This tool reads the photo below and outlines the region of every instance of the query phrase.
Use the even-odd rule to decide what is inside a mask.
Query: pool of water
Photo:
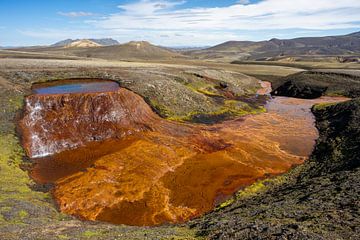
[[[94,79],[78,80],[64,80],[56,81],[45,83],[37,84],[33,86],[32,90],[34,94],[44,95],[53,94],[60,94],[83,93],[87,93],[108,92],[115,91],[120,88],[119,84],[113,81]]]

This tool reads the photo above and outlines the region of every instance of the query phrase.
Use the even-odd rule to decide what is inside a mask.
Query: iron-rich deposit
[[[31,174],[37,182],[43,184],[54,183],[53,195],[59,206],[61,211],[89,220],[101,220],[119,224],[142,225],[154,225],[170,222],[181,222],[206,212],[241,188],[250,184],[258,179],[282,173],[305,160],[312,150],[317,134],[310,108],[314,103],[339,101],[343,98],[323,98],[315,100],[307,100],[284,98],[279,97],[271,101],[267,106],[268,112],[208,126],[202,125],[186,124],[165,120],[156,115],[140,96],[123,88],[118,88],[108,91],[34,94],[27,97],[24,115],[20,122],[25,150],[35,163]]]

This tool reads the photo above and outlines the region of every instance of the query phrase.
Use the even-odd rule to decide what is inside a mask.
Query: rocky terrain
[[[359,179],[360,129],[358,123],[360,115],[360,103],[359,98],[351,101],[334,105],[320,105],[312,108],[317,120],[316,125],[320,132],[320,137],[309,161],[284,176],[260,182],[238,193],[236,197],[227,204],[221,205],[217,210],[190,224],[191,226],[200,228],[198,235],[207,236],[213,239],[356,239],[360,238],[359,219]]]
[[[357,98],[358,79],[354,74],[341,72],[330,73],[325,70],[308,72],[282,77],[303,70],[278,66],[262,66],[226,65],[206,63],[189,64],[173,63],[140,63],[74,60],[9,59],[1,59],[0,72],[0,179],[0,239],[203,239],[359,239],[359,188],[358,184],[359,170],[359,100],[334,105],[322,104],[313,108],[320,134],[316,147],[309,161],[284,175],[260,181],[241,191],[233,198],[219,205],[216,210],[186,224],[151,227],[134,227],[82,221],[58,212],[48,191],[52,184],[36,185],[26,172],[31,168],[31,162],[26,158],[15,130],[16,122],[21,116],[25,96],[30,94],[32,83],[53,80],[75,78],[95,78],[115,80],[123,87],[141,96],[163,118],[181,123],[196,122],[214,123],[246,114],[263,112],[263,101],[248,101],[255,95],[260,85],[258,79],[244,75],[241,71],[266,76],[271,80],[271,75],[276,75],[276,85],[282,89],[281,95],[308,98],[308,92],[312,93],[319,86],[323,88],[320,95],[344,95]],[[64,194],[58,198],[70,199],[71,195],[67,194],[65,185],[61,185]],[[87,178],[91,172],[82,172],[79,177]],[[169,175],[164,182],[171,183],[174,177]],[[289,87],[283,84],[292,80],[293,84]],[[96,166],[105,170],[105,164],[100,164]],[[259,143],[264,140],[253,137]],[[103,215],[105,221],[109,216]],[[104,158],[103,163],[108,161]]]

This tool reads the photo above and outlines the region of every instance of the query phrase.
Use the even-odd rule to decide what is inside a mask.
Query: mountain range
[[[81,41],[82,40],[86,40],[97,43],[98,44],[104,46],[118,45],[119,43],[118,41],[111,38],[103,38],[101,39],[68,39],[57,42],[51,45],[51,47],[64,47],[75,42]]]
[[[288,57],[295,56],[308,56],[325,55],[330,56],[353,55],[359,55],[360,51],[360,32],[339,36],[315,37],[307,37],[283,40],[275,38],[267,41],[261,41],[257,42],[251,41],[229,41],[206,49],[186,52],[187,55],[202,59],[216,59],[225,58],[237,60],[265,60]]]
[[[121,44],[117,41],[111,38],[95,39],[67,39],[48,46],[39,46],[11,49],[20,51],[33,52],[45,52],[54,54],[61,53],[61,55],[91,58],[98,58],[110,60],[128,60],[143,59],[147,60],[156,59],[186,58],[207,60],[224,62],[243,61],[300,61],[304,60],[309,61],[322,61],[325,59],[337,62],[360,62],[360,32],[355,32],[350,34],[338,36],[314,37],[306,37],[291,39],[279,39],[275,38],[265,41],[229,41],[212,47],[202,48],[172,48],[157,46],[145,41],[132,41],[128,43]]]

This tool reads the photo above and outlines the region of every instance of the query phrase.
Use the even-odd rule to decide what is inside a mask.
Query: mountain
[[[152,59],[165,59],[181,57],[183,56],[180,54],[165,48],[153,45],[148,42],[144,41],[133,41],[128,43],[118,45],[98,47],[94,48],[74,49],[70,49],[71,53],[77,56],[84,57],[99,58],[111,60],[137,59],[151,60]]]
[[[207,49],[196,51],[190,51],[186,54],[203,59],[215,59],[217,58],[237,60],[266,60],[270,58],[281,58],[304,55],[307,56],[323,55],[332,56],[360,54],[360,32],[339,36],[315,37],[307,37],[284,40],[274,38],[270,40],[257,42],[249,41],[229,41]]]
[[[206,49],[212,47],[210,46],[201,46],[203,47],[199,46],[197,47],[191,46],[174,46],[170,47],[163,47],[172,51],[181,52],[189,51],[200,50]]]
[[[63,47],[67,45],[72,43],[73,42],[77,40],[67,39],[65,40],[64,40],[54,43],[56,44],[49,45],[52,47]]]
[[[70,43],[63,47],[66,48],[85,48],[94,47],[98,47],[103,46],[95,42],[85,39],[84,40],[80,40],[76,41]]]
[[[96,43],[100,45],[105,46],[118,45],[119,43],[118,41],[111,38],[104,38],[102,39],[78,39],[72,40],[74,39],[69,39],[63,40],[51,45],[51,47],[63,47],[77,41],[84,40],[88,40]]]
[[[121,44],[118,41],[111,38],[103,38],[101,39],[88,39],[90,40],[104,46],[109,46]]]

